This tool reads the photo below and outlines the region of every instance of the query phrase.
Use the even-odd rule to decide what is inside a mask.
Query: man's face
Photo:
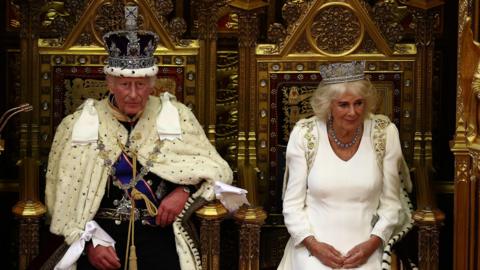
[[[109,77],[107,81],[110,92],[114,95],[115,99],[115,103],[119,110],[126,115],[133,116],[144,109],[148,100],[149,95],[152,91],[151,79],[147,77]]]

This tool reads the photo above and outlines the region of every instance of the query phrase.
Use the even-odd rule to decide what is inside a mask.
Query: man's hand
[[[341,268],[344,263],[344,258],[340,252],[330,245],[326,243],[322,242],[318,242],[313,236],[306,237],[302,242],[308,250],[308,251],[325,265],[334,268]]]
[[[180,213],[184,207],[189,197],[189,193],[185,191],[182,186],[178,186],[169,194],[163,199],[158,208],[158,212],[156,218],[156,224],[164,227],[171,224]]]
[[[364,264],[367,261],[374,251],[378,249],[382,243],[382,239],[377,236],[373,235],[370,238],[370,239],[357,245],[348,252],[345,258],[343,267],[347,269],[350,268],[357,268]]]
[[[120,269],[121,265],[120,261],[113,247],[109,246],[109,247],[98,245],[94,248],[92,243],[88,243],[86,246],[86,250],[89,261],[91,265],[97,269],[103,270]]]

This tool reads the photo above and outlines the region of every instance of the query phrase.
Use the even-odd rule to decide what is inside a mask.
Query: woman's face
[[[144,109],[148,100],[149,95],[152,92],[152,88],[150,78],[140,77],[139,78],[133,77],[112,77],[108,82],[111,93],[115,96],[115,103],[119,110],[126,115],[131,116],[135,115]]]
[[[352,132],[363,123],[363,117],[365,109],[365,99],[361,96],[346,92],[337,98],[332,101],[331,106],[331,114],[333,118],[333,126],[337,131]]]

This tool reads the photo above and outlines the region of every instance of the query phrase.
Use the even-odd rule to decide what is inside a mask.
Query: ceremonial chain
[[[352,147],[357,141],[359,137],[360,133],[360,126],[356,128],[354,136],[351,142],[347,143],[343,143],[338,139],[334,128],[333,127],[333,120],[331,117],[328,121],[328,126],[330,130],[330,134],[331,134],[333,140],[337,146],[344,149]]]

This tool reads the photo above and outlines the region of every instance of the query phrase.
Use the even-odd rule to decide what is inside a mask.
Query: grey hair
[[[311,106],[316,116],[323,121],[327,120],[331,112],[331,105],[332,101],[338,98],[345,93],[349,93],[363,97],[366,104],[363,116],[364,117],[375,111],[377,103],[377,91],[369,80],[358,80],[358,81],[330,84],[320,83],[316,90],[314,92],[311,99]]]

